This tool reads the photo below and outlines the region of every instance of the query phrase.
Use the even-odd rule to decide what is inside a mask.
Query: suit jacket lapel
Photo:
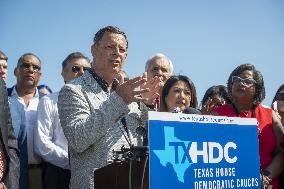
[[[89,72],[85,72],[85,74],[84,74],[82,79],[84,80],[85,84],[85,86],[81,86],[88,89],[85,91],[89,91],[89,90],[94,94],[98,94],[100,95],[95,95],[93,96],[99,100],[99,101],[103,101],[105,100],[107,95],[105,93],[97,82],[94,78]]]

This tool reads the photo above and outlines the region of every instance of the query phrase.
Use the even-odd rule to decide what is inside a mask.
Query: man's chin
[[[119,75],[121,71],[121,69],[115,68],[114,67],[111,71],[111,74],[115,76]]]
[[[25,86],[34,87],[36,86],[35,82],[33,81],[25,81],[24,84]]]

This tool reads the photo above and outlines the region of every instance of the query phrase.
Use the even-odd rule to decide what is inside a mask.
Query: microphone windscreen
[[[112,82],[112,90],[116,90],[116,89],[119,84],[119,80],[116,78],[114,78]]]
[[[201,112],[197,109],[190,107],[186,108],[183,112],[183,113],[188,114],[201,114]]]
[[[174,113],[182,113],[181,109],[178,107],[174,107],[173,111],[171,112]]]
[[[136,133],[139,135],[144,136],[146,133],[146,129],[144,127],[140,126],[139,125],[136,129]]]

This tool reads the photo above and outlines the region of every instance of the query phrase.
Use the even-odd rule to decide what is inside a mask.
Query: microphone
[[[194,108],[190,107],[186,108],[183,112],[185,114],[199,114],[200,116],[201,112],[200,111]]]
[[[182,113],[181,109],[178,107],[174,107],[173,111],[171,112],[174,113]]]
[[[160,107],[160,97],[158,96],[155,100],[155,105],[154,103],[155,107],[154,106],[155,110],[155,111],[159,111]]]
[[[126,131],[127,136],[125,135],[123,131],[122,130],[122,134],[123,134],[125,139],[130,147],[134,145],[133,144],[130,137],[129,130],[127,126],[125,117],[124,116],[121,120],[121,122],[123,126],[125,133]]]
[[[119,81],[117,78],[114,78],[112,82],[112,88],[111,86],[112,91],[116,90],[116,89],[120,82]]]
[[[173,113],[177,113],[192,114],[200,114],[202,113],[198,110],[194,108],[190,107],[186,108],[183,112],[179,107],[175,107],[172,112]]]
[[[136,129],[137,137],[137,146],[142,146],[147,145],[145,144],[147,140],[146,139],[146,129],[144,127],[140,126],[139,125]]]

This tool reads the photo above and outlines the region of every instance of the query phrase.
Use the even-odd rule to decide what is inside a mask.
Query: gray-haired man
[[[147,79],[150,80],[155,77],[158,77],[160,80],[160,87],[159,92],[161,97],[161,95],[162,87],[167,80],[173,73],[173,66],[172,62],[168,57],[161,53],[156,53],[158,54],[155,54],[148,59],[145,66],[145,72],[147,72]],[[146,105],[152,109],[159,109],[159,99],[157,96],[153,95],[151,99],[150,97],[145,103],[148,104]]]

